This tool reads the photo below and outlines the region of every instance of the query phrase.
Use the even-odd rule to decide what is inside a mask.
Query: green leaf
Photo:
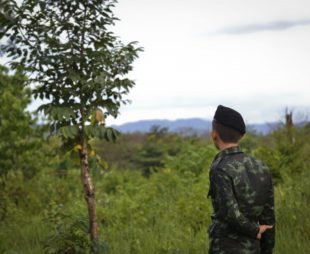
[[[73,125],[69,126],[66,126],[60,127],[59,132],[65,139],[73,139],[78,136],[79,132],[79,129],[77,125]]]
[[[6,56],[15,60],[11,65],[17,69],[21,67],[30,75],[29,82],[38,87],[32,91],[35,98],[48,99],[49,103],[38,108],[51,118],[64,137],[69,139],[76,135],[76,129],[63,127],[74,124],[84,126],[94,108],[101,108],[105,116],[117,117],[120,106],[126,103],[124,97],[133,86],[135,82],[125,77],[132,68],[134,60],[140,51],[135,42],[125,45],[109,30],[116,20],[112,11],[114,1],[99,1],[92,4],[76,1],[71,2],[34,0],[23,0],[18,7],[15,1],[2,1],[4,8],[8,7],[5,18],[0,17],[1,33],[3,44],[2,50]],[[85,126],[85,131],[88,136],[100,137],[109,140],[115,140],[117,136],[116,132],[102,126]]]

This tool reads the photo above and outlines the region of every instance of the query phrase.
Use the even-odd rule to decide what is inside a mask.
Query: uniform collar
[[[240,146],[232,146],[234,147],[230,147],[225,149],[221,151],[217,154],[215,159],[220,158],[218,157],[222,157],[233,154],[242,153]]]

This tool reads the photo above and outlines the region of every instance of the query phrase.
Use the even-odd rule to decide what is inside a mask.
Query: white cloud
[[[215,34],[242,34],[255,33],[265,31],[279,31],[289,29],[298,26],[306,26],[310,25],[310,19],[307,19],[303,20],[295,20],[297,21],[285,20],[275,21],[267,23],[253,24],[244,25],[231,27],[227,27],[223,29],[221,29]]]

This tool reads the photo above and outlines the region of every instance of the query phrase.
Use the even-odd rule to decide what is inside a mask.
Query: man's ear
[[[211,135],[211,136],[213,140],[217,140],[218,135],[216,131],[213,129],[212,128]]]

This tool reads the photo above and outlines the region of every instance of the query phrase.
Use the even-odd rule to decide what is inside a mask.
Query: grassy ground
[[[208,246],[207,231],[211,212],[210,201],[207,197],[208,183],[208,172],[203,173],[198,177],[191,174],[180,174],[170,170],[164,170],[147,179],[137,172],[121,172],[113,171],[108,174],[95,176],[96,182],[98,205],[98,216],[100,224],[102,247],[108,254],[144,253],[207,253]],[[40,253],[63,253],[67,250],[73,251],[68,253],[87,253],[88,239],[85,233],[87,223],[85,215],[86,211],[79,181],[78,171],[73,171],[65,178],[59,178],[53,174],[43,173],[26,182],[22,181],[18,174],[12,174],[9,178],[4,190],[6,194],[1,196],[2,218],[0,225],[0,253],[6,254],[13,253],[31,254]],[[275,254],[305,254],[310,252],[310,222],[309,218],[310,210],[310,177],[308,172],[302,175],[285,181],[276,187],[277,236]]]

